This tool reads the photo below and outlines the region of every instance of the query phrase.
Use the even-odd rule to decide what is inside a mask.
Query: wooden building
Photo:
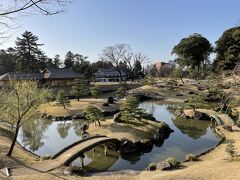
[[[60,87],[71,86],[72,83],[74,79],[83,77],[80,74],[76,73],[72,70],[71,69],[59,68],[46,68],[45,70],[40,73],[34,73],[14,72],[10,72],[0,76],[0,86],[8,86],[11,80],[12,81],[21,81],[32,80],[39,81],[40,83],[45,85],[49,87]]]
[[[98,82],[119,82],[121,79],[120,74],[117,70],[111,69],[107,69],[101,68],[94,74],[95,76],[95,81]],[[121,71],[122,79],[124,81],[128,80],[127,79],[127,74],[123,71]]]

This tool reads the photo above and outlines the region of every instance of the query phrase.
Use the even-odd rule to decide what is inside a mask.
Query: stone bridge
[[[105,155],[107,155],[107,152],[108,144],[112,142],[119,142],[119,140],[114,138],[109,138],[105,136],[96,136],[88,138],[76,142],[66,147],[53,156],[48,160],[44,160],[31,166],[32,167],[26,167],[14,169],[12,169],[12,174],[21,174],[21,172],[31,171],[32,172],[47,172],[59,167],[63,165],[68,165],[74,160],[78,157],[82,158],[82,162],[84,157],[84,153],[98,146],[103,145],[104,147]],[[83,166],[83,161],[82,164]]]
[[[220,112],[217,112],[213,110],[201,109],[197,109],[197,111],[201,112],[206,114],[218,124],[216,125],[222,125],[222,124],[232,127],[230,126],[234,126],[235,123],[234,122],[228,115]]]

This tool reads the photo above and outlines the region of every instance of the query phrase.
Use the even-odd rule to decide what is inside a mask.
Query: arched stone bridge
[[[74,160],[78,157],[80,157],[86,152],[98,146],[103,145],[104,145],[105,149],[105,153],[107,150],[107,144],[113,142],[119,142],[119,140],[115,138],[111,138],[104,136],[96,136],[88,138],[76,142],[68,146],[60,151],[56,154],[52,156],[52,158],[48,160],[44,160],[31,166],[31,171],[45,172],[50,171],[54,169],[63,165],[68,165]],[[14,173],[21,174],[19,173],[25,169],[26,171],[26,168],[19,168],[15,170],[13,168],[13,175]]]

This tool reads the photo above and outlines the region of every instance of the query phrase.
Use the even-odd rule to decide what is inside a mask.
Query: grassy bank
[[[151,121],[149,121],[145,120],[141,122],[137,121],[131,121],[128,123],[114,123],[112,119],[107,119],[109,120],[103,121],[101,122],[101,126],[96,126],[93,124],[90,125],[88,130],[86,131],[92,135],[96,134],[105,135],[108,137],[116,138],[120,140],[124,137],[130,140],[135,141],[142,139],[150,139],[156,131],[156,130],[162,126],[162,123]]]
[[[70,106],[69,106],[65,109],[61,106],[57,105],[57,103],[55,102],[51,102],[40,106],[39,111],[42,113],[46,113],[53,116],[69,116],[74,115],[77,113],[84,111],[84,110],[87,106],[92,105],[96,106],[103,111],[113,111],[120,108],[118,103],[111,104],[108,106],[103,106],[102,104],[108,100],[104,99],[80,99],[80,101],[78,101],[74,99],[70,101]]]
[[[36,163],[39,159],[38,157],[27,151],[17,143],[16,144],[13,151],[12,157],[10,157],[6,156],[7,153],[10,147],[12,141],[11,140],[12,134],[7,129],[2,126],[0,126],[0,170],[1,168],[10,167],[18,167],[22,166],[29,165]]]
[[[165,102],[174,103],[181,103],[189,97],[189,92],[191,91],[196,92],[198,91],[196,86],[190,84],[186,84],[182,86],[181,86],[171,89],[168,87],[158,87],[146,85],[129,91],[131,93],[139,94],[137,93],[144,94],[149,94],[153,96],[159,96],[163,98]],[[203,92],[199,92],[197,93],[204,94],[204,92]]]

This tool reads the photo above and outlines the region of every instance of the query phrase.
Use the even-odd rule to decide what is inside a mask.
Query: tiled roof
[[[77,73],[70,69],[62,68],[47,68],[43,71],[44,77],[44,79],[57,79],[72,78],[80,78],[81,76],[81,75]]]
[[[120,76],[119,72],[117,70],[111,69],[101,69],[103,68],[99,69],[95,74],[95,77],[110,76],[116,76],[114,77]],[[122,76],[126,76],[126,73],[125,72],[121,70],[121,74]]]
[[[80,78],[81,76],[80,74],[76,73],[72,70],[71,69],[59,68],[47,68],[42,72],[44,73],[33,73],[15,72],[10,72],[5,74],[1,76],[0,75],[0,80],[4,81],[5,80],[22,80],[31,79],[35,80],[50,79],[69,79]]]
[[[32,73],[16,72],[10,72],[5,74],[1,76],[0,75],[0,80],[13,80],[11,79],[18,80],[22,80],[29,79],[38,80],[43,79],[43,75],[39,73]]]

